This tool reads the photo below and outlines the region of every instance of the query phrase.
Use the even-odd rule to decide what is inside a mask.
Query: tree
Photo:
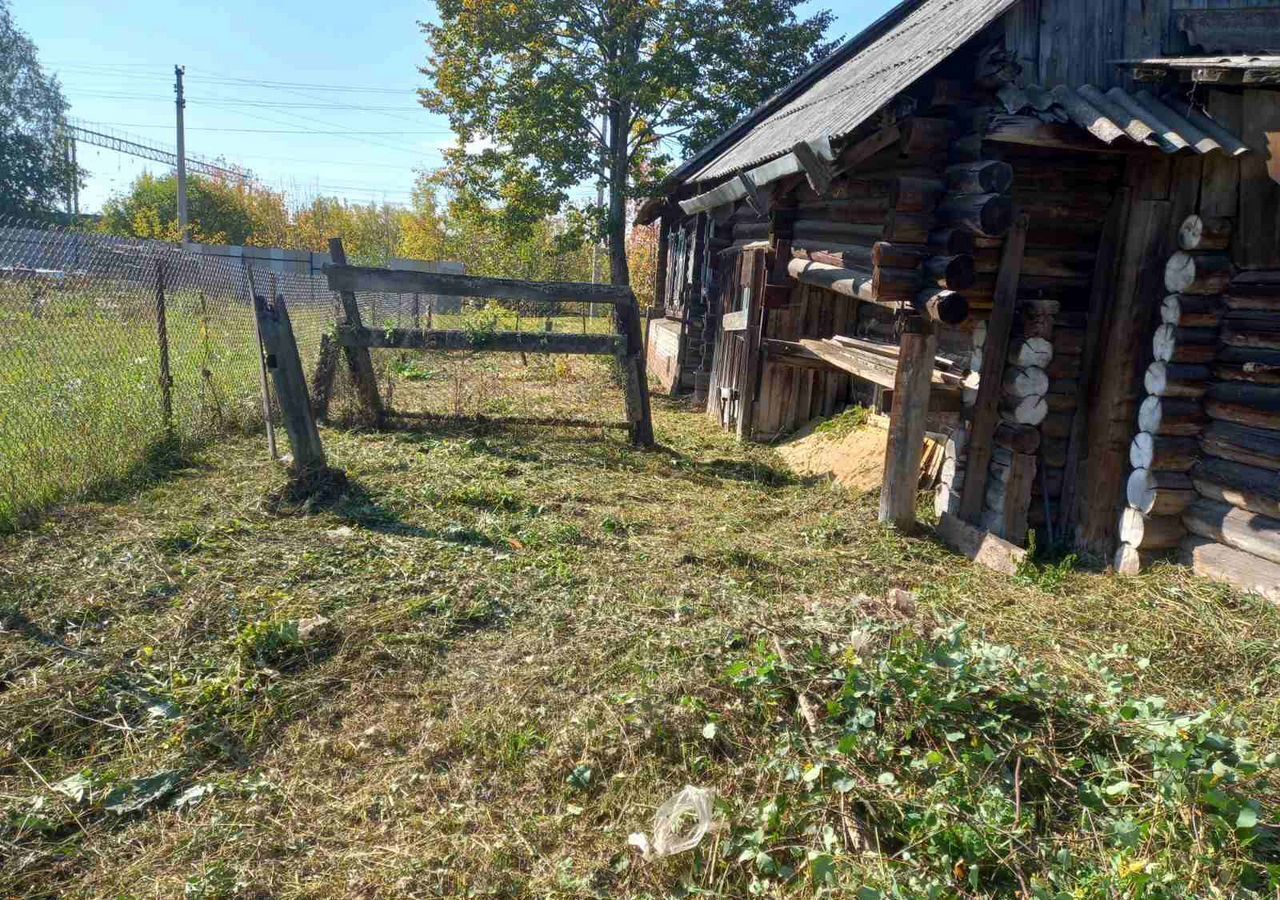
[[[260,246],[284,246],[289,239],[289,217],[282,195],[245,180],[189,175],[187,184],[191,239],[197,242]],[[177,220],[177,184],[175,175],[155,176],[145,172],[135,180],[126,194],[113,197],[104,205],[100,229],[111,234],[174,241],[182,239]]]
[[[729,125],[742,112],[776,90],[831,47],[821,39],[832,17],[827,11],[799,20],[794,12],[801,0],[462,0],[437,0],[440,24],[422,24],[432,55],[422,71],[433,83],[419,93],[426,108],[447,115],[460,141],[448,158],[459,177],[472,179],[477,196],[504,204],[510,224],[539,220],[560,208],[572,186],[602,177],[610,198],[602,229],[609,242],[611,281],[628,284],[625,241],[627,200],[642,177],[660,174],[670,161],[666,148],[674,143],[686,154]]]
[[[28,216],[43,216],[54,212],[81,179],[80,170],[71,163],[66,153],[63,132],[68,107],[57,79],[44,73],[38,61],[36,47],[28,37],[14,25],[7,0],[0,0],[0,212]]]

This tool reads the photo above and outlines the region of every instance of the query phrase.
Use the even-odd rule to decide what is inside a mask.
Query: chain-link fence
[[[148,474],[177,447],[199,443],[228,432],[260,429],[264,422],[260,355],[251,303],[252,292],[285,298],[308,379],[313,375],[322,337],[338,322],[339,301],[319,267],[328,257],[317,253],[302,263],[262,264],[226,254],[227,248],[191,247],[35,226],[0,218],[0,530],[51,502]],[[383,404],[392,415],[406,421],[501,419],[624,425],[625,416],[613,358],[447,350],[376,349],[372,354]],[[361,292],[357,298],[364,326],[375,330],[418,329],[463,331],[482,345],[487,334],[504,331],[606,334],[615,331],[608,305],[469,300],[400,293]],[[329,420],[342,424],[358,417],[356,395],[341,364],[329,409]]]
[[[435,298],[427,305],[420,294],[361,292],[356,294],[364,326],[385,335],[387,344],[395,344],[399,330],[461,332],[463,348],[425,350],[388,347],[371,350],[383,400],[392,417],[411,422],[447,420],[470,422],[480,420],[625,428],[627,419],[613,356],[496,351],[494,347],[512,333],[527,336],[529,347],[537,347],[544,335],[616,335],[612,304],[475,298]]]
[[[334,323],[334,299],[320,274],[253,271],[236,259],[193,252],[161,242],[120,239],[0,220],[0,527],[9,526],[50,501],[142,475],[181,444],[204,441],[219,433],[262,427],[263,413],[258,346],[250,300],[250,278],[257,279],[259,292],[274,288],[288,297],[304,360],[314,358],[320,335]]]

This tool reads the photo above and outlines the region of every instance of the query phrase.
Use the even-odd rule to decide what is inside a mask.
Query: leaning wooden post
[[[878,519],[907,531],[916,525],[915,513],[933,369],[937,346],[937,336],[931,322],[920,316],[912,315],[904,318],[892,404]]]
[[[296,477],[323,471],[326,467],[325,455],[311,409],[301,360],[283,296],[277,296],[273,304],[260,296],[254,295],[254,304],[258,325],[264,348],[266,365],[271,374],[293,455],[292,471]]]
[[[366,416],[375,426],[383,423],[385,415],[368,347],[357,347],[344,344],[343,348],[359,400]],[[344,326],[352,328],[363,327],[356,297],[353,291],[341,291],[340,298],[344,315]],[[347,262],[341,238],[332,238],[329,242],[330,255],[335,266],[346,266]]]
[[[161,392],[161,411],[166,437],[173,437],[173,419],[172,396],[173,379],[171,373],[169,343],[167,333],[167,318],[165,288],[165,265],[163,260],[158,259],[156,263],[156,320],[159,355],[159,384]]]
[[[988,320],[980,378],[968,444],[968,459],[958,512],[961,519],[978,525],[986,489],[995,429],[999,422],[999,406],[1009,341],[1016,314],[1018,286],[1029,220],[1028,214],[1017,214],[1012,228],[1006,237],[994,291],[992,312]]]
[[[627,417],[634,446],[644,448],[653,447],[654,441],[641,323],[637,298],[631,293],[629,297],[618,301],[614,308],[617,328],[623,343],[618,359],[622,374]]]

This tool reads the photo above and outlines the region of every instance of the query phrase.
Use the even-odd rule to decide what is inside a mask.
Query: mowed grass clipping
[[[67,506],[35,528],[0,540],[0,896],[328,897],[1005,896],[1061,896],[1271,896],[1267,836],[1280,795],[1262,759],[1280,746],[1280,617],[1275,609],[1164,566],[1133,580],[1046,569],[1007,579],[966,563],[923,534],[908,538],[875,524],[876,498],[790,477],[767,448],[738,445],[695,410],[654,399],[659,451],[635,452],[617,430],[445,426],[383,433],[322,432],[332,463],[348,473],[346,488],[299,507],[277,501],[284,481],[255,438],[209,446],[186,467],[127,501]],[[627,843],[629,833],[649,830],[655,808],[688,783],[716,792],[716,828],[694,852],[646,862]],[[1183,771],[1209,772],[1189,788],[1143,747],[1156,693],[1170,711],[1212,714],[1160,740],[1194,743]],[[916,591],[915,606],[883,600],[892,587]],[[817,720],[815,731],[796,707],[802,694]],[[612,404],[617,390],[602,377],[599,395]]]

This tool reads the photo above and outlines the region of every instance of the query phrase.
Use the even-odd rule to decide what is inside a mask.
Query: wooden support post
[[[344,346],[344,352],[356,391],[364,414],[373,425],[379,426],[383,423],[385,415],[369,350],[361,347]],[[344,290],[339,293],[344,315],[344,324],[349,327],[363,327],[357,301],[353,291]],[[347,262],[341,238],[332,238],[329,242],[330,255],[335,266],[346,266]]]
[[[279,295],[272,304],[256,294],[254,300],[255,314],[265,353],[265,363],[271,373],[293,454],[292,471],[295,477],[316,473],[326,469],[326,460],[316,425],[312,415],[302,365],[287,309],[283,297]]]
[[[624,340],[625,348],[617,357],[622,374],[627,417],[633,445],[642,448],[653,447],[654,439],[643,340],[643,326],[640,318],[638,301],[633,295],[629,304],[618,304],[614,309],[617,330]]]
[[[983,360],[969,443],[969,455],[959,509],[959,517],[976,525],[981,513],[991,455],[993,435],[999,419],[999,408],[1010,335],[1016,311],[1017,289],[1029,221],[1027,214],[1019,213],[1005,241],[993,297],[993,308],[988,321],[983,353]]]
[[[937,346],[937,337],[931,323],[919,316],[909,316],[904,321],[905,328],[901,337],[885,460],[878,519],[905,531],[915,526],[915,510],[933,367]]]
[[[165,264],[163,260],[156,260],[156,321],[159,356],[159,383],[161,394],[161,413],[166,436],[173,437],[173,419],[172,396],[173,379],[171,374],[169,345],[167,331]]]
[[[744,265],[751,265],[748,283],[744,291],[744,311],[746,315],[746,327],[743,332],[742,375],[739,385],[737,435],[740,440],[750,440],[753,434],[755,405],[760,375],[760,359],[762,352],[762,337],[764,310],[763,296],[767,253],[757,251],[744,258]]]
[[[1076,398],[1076,407],[1072,413],[1062,491],[1059,503],[1058,532],[1065,537],[1076,521],[1079,477],[1086,439],[1086,426],[1089,418],[1088,403],[1104,333],[1103,324],[1115,290],[1115,280],[1120,258],[1120,243],[1126,231],[1130,207],[1128,188],[1121,188],[1114,198],[1107,214],[1099,241],[1092,278]]]
[[[315,373],[311,386],[311,407],[313,415],[318,421],[327,421],[333,386],[336,376],[338,351],[338,346],[331,333],[324,333],[321,337]]]
[[[1152,327],[1163,296],[1162,271],[1151,261],[1167,258],[1172,238],[1170,201],[1140,200],[1133,204],[1122,240],[1121,260],[1099,360],[1099,380],[1094,394],[1090,396],[1085,484],[1089,486],[1081,498],[1074,545],[1081,551],[1105,558],[1112,557],[1124,497],[1129,446],[1136,429],[1138,400]]]
[[[253,319],[258,352],[258,362],[261,403],[268,448],[269,458],[274,462],[278,457],[278,452],[271,407],[265,349],[259,318],[255,312]],[[256,289],[252,266],[246,266],[243,271],[247,282],[250,304],[256,304]]]

